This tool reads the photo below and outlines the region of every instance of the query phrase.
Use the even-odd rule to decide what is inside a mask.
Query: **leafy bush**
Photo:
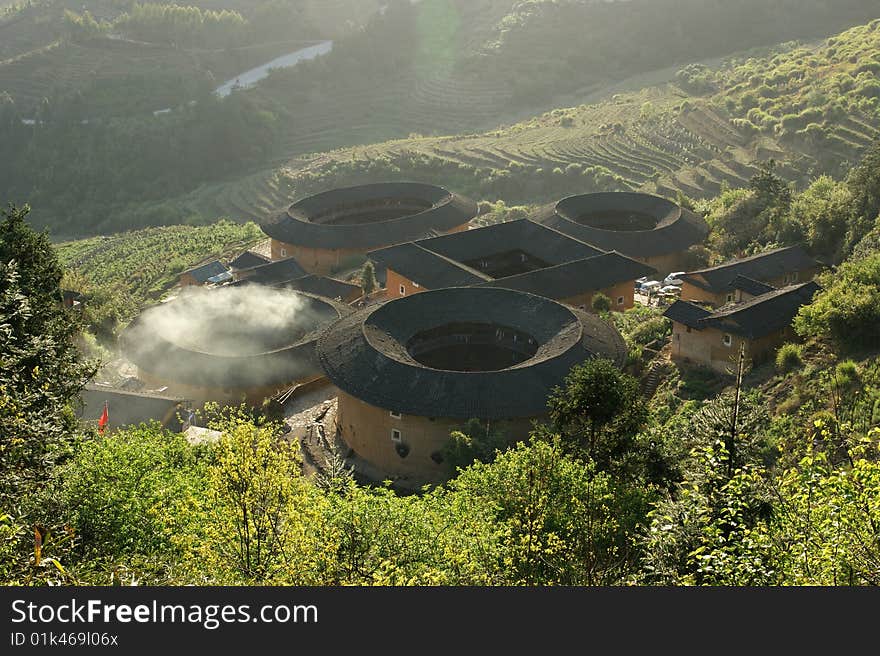
[[[778,348],[776,359],[776,367],[778,371],[785,373],[801,367],[803,363],[802,357],[803,353],[803,349],[801,345],[791,343],[787,343]]]
[[[591,304],[592,309],[597,313],[608,312],[611,310],[612,303],[610,298],[606,295],[600,292],[598,292],[593,296]]]
[[[795,330],[802,336],[832,338],[841,348],[872,347],[880,346],[880,252],[863,259],[844,263],[835,274],[826,274],[821,280],[826,288],[817,294],[812,303],[801,308],[794,321]]]
[[[657,316],[649,319],[637,325],[633,331],[628,336],[630,341],[637,344],[646,345],[657,340],[664,340],[671,332],[672,326],[671,321],[661,316]]]

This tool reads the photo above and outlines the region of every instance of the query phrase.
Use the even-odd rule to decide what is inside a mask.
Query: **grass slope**
[[[880,136],[880,19],[809,47],[790,44],[762,55],[737,57],[716,70],[691,66],[672,83],[614,95],[600,102],[556,110],[488,132],[438,137],[417,136],[297,157],[284,165],[230,183],[210,185],[171,203],[184,205],[190,213],[210,217],[220,214],[241,219],[259,218],[295,197],[335,185],[386,179],[412,179],[436,181],[480,198],[501,198],[512,203],[536,203],[592,189],[636,189],[674,197],[679,191],[696,198],[713,196],[725,185],[744,186],[760,162],[774,157],[780,164],[779,173],[801,184],[820,172],[836,172],[856,161],[866,146]]]

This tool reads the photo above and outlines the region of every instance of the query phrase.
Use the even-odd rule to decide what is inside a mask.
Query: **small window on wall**
[[[282,258],[288,257],[287,256],[287,250],[282,248],[280,251],[280,254]]]
[[[390,411],[389,413],[391,417],[397,419],[401,419],[401,413],[393,411]]]
[[[391,434],[391,436],[392,442],[399,443],[402,441],[402,435],[400,430],[396,429],[392,429]]]
[[[625,299],[623,296],[619,296],[617,299],[617,305],[622,306],[620,305],[624,305],[625,301]]]
[[[401,296],[405,295],[406,291],[405,287],[404,285],[400,285],[399,288],[399,292]]]
[[[724,334],[723,337],[723,344],[729,348],[732,344],[732,335],[728,334]]]
[[[732,302],[734,299],[734,294],[732,293],[728,293],[726,296],[726,302]]]

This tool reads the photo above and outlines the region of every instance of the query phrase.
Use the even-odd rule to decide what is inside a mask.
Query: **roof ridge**
[[[490,281],[494,279],[471,267],[446,256],[422,246],[418,242],[407,242],[424,252],[434,256],[451,264],[462,270],[475,275],[480,278],[486,281]]]
[[[794,245],[772,249],[748,256],[739,258],[733,258],[727,261],[712,267],[708,267],[688,272],[687,276],[709,272],[730,267],[749,262],[781,252],[798,248],[806,252],[802,244],[794,244]]]
[[[711,314],[706,320],[713,320],[719,318],[729,317],[773,299],[792,293],[796,292],[805,287],[811,285],[815,285],[818,289],[818,284],[813,281],[790,285],[759,295],[745,301],[737,302],[723,306]]]

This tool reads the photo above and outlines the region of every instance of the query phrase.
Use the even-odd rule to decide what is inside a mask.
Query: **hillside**
[[[880,112],[878,108],[880,21],[874,21],[812,46],[789,44],[764,53],[733,58],[715,70],[702,65],[685,67],[670,83],[633,92],[621,92],[596,103],[560,109],[489,132],[445,137],[418,136],[297,158],[282,166],[229,183],[209,185],[192,194],[160,204],[162,208],[184,207],[187,212],[207,218],[218,215],[259,219],[295,197],[336,185],[391,179],[439,180],[458,191],[483,199],[501,199],[515,204],[546,202],[566,194],[593,190],[636,189],[673,197],[679,192],[698,199],[714,195],[724,186],[744,186],[760,164],[773,157],[779,164],[778,173],[802,186],[822,171],[837,174],[855,162],[868,144],[880,137]],[[140,207],[137,221],[148,221],[160,205]]]
[[[254,218],[276,201],[257,201],[250,189],[264,196],[306,190],[298,163],[281,167],[293,157],[309,166],[317,185],[363,175],[357,154],[343,154],[344,165],[331,172],[315,166],[313,154],[357,145],[370,146],[363,165],[380,158],[367,175],[390,175],[412,155],[430,158],[428,173],[418,163],[411,175],[438,175],[476,195],[522,202],[542,200],[518,181],[524,173],[543,196],[580,187],[577,166],[586,171],[587,187],[652,188],[661,192],[710,193],[725,179],[733,184],[748,177],[752,161],[771,152],[781,158],[789,147],[758,143],[745,124],[729,129],[730,121],[743,117],[739,108],[716,103],[687,117],[677,104],[695,96],[695,103],[708,102],[705,89],[654,88],[641,97],[608,98],[611,88],[633,90],[672,79],[677,69],[704,56],[710,65],[735,47],[824,32],[877,9],[862,0],[846,0],[829,18],[827,1],[800,4],[790,21],[781,20],[789,0],[740,0],[739,9],[756,7],[740,27],[750,36],[731,45],[711,10],[699,3],[660,0],[640,19],[623,3],[513,3],[509,0],[396,2],[374,13],[339,0],[336,16],[319,4],[290,1],[235,5],[242,13],[222,12],[229,3],[208,3],[203,10],[156,4],[110,23],[68,16],[68,36],[49,48],[6,60],[7,83],[20,98],[0,93],[0,144],[9,155],[0,165],[4,196],[34,205],[33,223],[54,228],[59,238],[181,222],[181,196],[222,198],[194,205],[203,222],[215,219],[214,206]],[[344,31],[328,55],[274,72],[257,86],[215,104],[206,94],[229,71],[296,45],[290,38],[314,39],[325,35],[307,21],[309,8]],[[636,58],[630,37],[651,30],[688,36],[666,49],[662,38],[642,39]],[[149,112],[185,103],[187,110],[156,118]],[[568,118],[540,115],[549,109],[574,105]],[[546,48],[549,24],[562,35],[557,48]],[[809,169],[809,160],[792,159],[791,178]],[[34,126],[28,104],[39,101],[41,111]],[[574,11],[568,25],[560,26],[558,11]],[[838,160],[857,136],[831,151]],[[567,181],[553,171],[574,164]],[[718,98],[736,84],[716,83]],[[770,22],[753,32],[748,21]],[[362,28],[345,16],[358,16],[367,23]],[[590,28],[576,39],[577,24]],[[393,145],[371,146],[389,139],[399,140]],[[245,199],[228,205],[224,197]],[[92,118],[113,118],[98,125]]]
[[[125,20],[126,4],[109,0],[45,0],[0,16],[0,92],[9,94],[19,110],[29,117],[45,98],[54,104],[76,96],[78,106],[91,117],[104,115],[127,116],[177,105],[197,98],[202,87],[210,88],[244,71],[317,40],[339,37],[357,28],[378,9],[379,2],[344,0],[318,3],[314,0],[290,0],[284,3],[211,0],[175,3],[167,2],[145,4],[141,13],[134,12]],[[87,15],[95,19],[95,23],[80,20]]]
[[[795,39],[820,38],[877,16],[876,5],[859,0],[836,3],[799,3],[744,0],[721,7],[698,0],[637,0],[615,3],[582,2],[426,0],[371,24],[368,32],[344,43],[315,65],[280,72],[253,93],[264,102],[297,108],[285,126],[284,148],[291,154],[314,152],[417,134],[442,135],[485,130],[566,104],[568,94],[584,95],[636,74]],[[740,28],[732,39],[731,22]]]
[[[125,324],[145,305],[158,300],[168,287],[173,285],[182,271],[215,258],[232,258],[261,240],[263,236],[255,224],[234,224],[227,220],[206,226],[173,226],[140,230],[58,244],[56,248],[59,260],[66,270],[65,288],[79,291],[90,296],[87,305],[88,321],[102,337],[111,337],[117,324]]]

